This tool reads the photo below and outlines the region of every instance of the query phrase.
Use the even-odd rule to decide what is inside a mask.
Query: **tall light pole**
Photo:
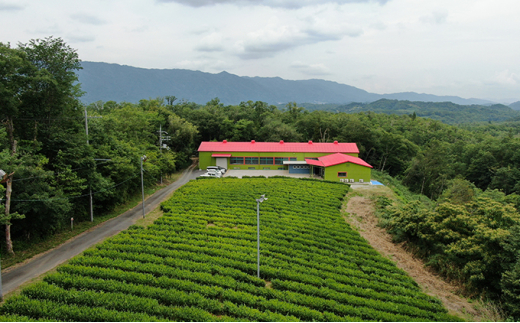
[[[258,199],[256,199],[257,205],[257,277],[260,278],[260,215],[259,211],[260,207],[260,203],[267,199],[264,194]]]
[[[143,218],[145,218],[145,205],[144,192],[144,188],[143,171],[143,161],[146,161],[146,155],[143,155],[140,159],[141,175],[142,193],[142,204]]]

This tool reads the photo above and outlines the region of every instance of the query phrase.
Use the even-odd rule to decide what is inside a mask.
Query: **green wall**
[[[230,154],[234,157],[296,157],[298,161],[303,161],[307,158],[315,158],[327,155],[330,155],[330,153],[283,153],[261,152],[199,152],[199,169],[205,169],[209,166],[216,166],[216,158],[210,156],[213,154]],[[284,167],[284,165],[233,165],[229,164],[229,157],[228,160],[228,169],[248,169],[251,167],[258,169],[270,168],[275,170],[281,167]],[[358,154],[346,154],[352,156],[357,157]],[[286,165],[284,169],[288,169]]]
[[[343,178],[350,179],[354,179],[355,182],[359,182],[360,179],[363,179],[364,182],[369,182],[371,178],[371,168],[369,167],[359,165],[351,163],[346,163],[327,167],[325,168],[325,172],[324,179],[331,181],[339,181]],[[347,172],[347,177],[338,177],[338,172]]]

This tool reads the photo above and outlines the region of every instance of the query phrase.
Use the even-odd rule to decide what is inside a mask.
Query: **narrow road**
[[[142,218],[142,204],[139,205],[113,219],[106,221],[90,231],[84,233],[46,253],[36,256],[24,264],[2,273],[2,286],[3,296],[14,290],[24,283],[54,268],[60,264],[82,252],[93,245],[126,229],[138,219]],[[145,200],[145,212],[146,214],[153,210],[174,191],[191,180],[201,175],[205,171],[193,170],[193,166],[183,172],[182,177],[175,182],[157,192]]]

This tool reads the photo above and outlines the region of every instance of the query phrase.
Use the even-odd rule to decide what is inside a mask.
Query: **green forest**
[[[401,204],[382,199],[377,202],[385,224],[398,240],[410,241],[433,267],[446,276],[462,282],[475,297],[484,296],[502,305],[508,317],[520,318],[520,122],[517,115],[502,113],[500,119],[482,119],[483,109],[452,109],[437,117],[422,117],[418,110],[378,111],[310,111],[292,102],[282,108],[262,102],[243,102],[237,105],[224,105],[216,98],[203,105],[176,99],[173,95],[160,98],[147,98],[135,103],[107,101],[85,105],[80,102],[82,92],[75,73],[80,67],[79,54],[60,38],[48,37],[15,46],[0,44],[0,167],[5,173],[1,186],[0,223],[7,228],[2,234],[2,257],[17,252],[17,246],[32,241],[39,241],[70,226],[71,216],[77,221],[90,221],[89,192],[93,192],[94,215],[108,212],[140,191],[140,158],[146,154],[144,185],[153,186],[158,180],[190,165],[201,141],[221,140],[236,141],[277,141],[356,142],[360,150],[359,156],[381,173],[382,179],[398,183],[403,192]],[[169,133],[168,149],[159,149],[159,128]],[[409,103],[396,101],[394,105],[410,107]],[[463,124],[449,120],[467,120]],[[487,107],[501,112],[501,107]]]
[[[427,102],[400,100],[381,99],[370,103],[351,103],[346,105],[336,104],[302,104],[301,106],[310,111],[319,110],[323,110],[333,112],[343,112],[347,113],[370,112],[401,115],[408,114],[436,120],[449,124],[460,124],[489,121],[498,122],[520,117],[520,112],[512,108],[516,105],[507,106],[502,104],[486,105],[461,105],[450,102]]]

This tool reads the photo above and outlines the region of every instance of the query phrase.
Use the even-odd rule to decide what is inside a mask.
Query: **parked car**
[[[204,174],[199,176],[204,177],[214,177],[218,178],[222,177],[222,174],[218,171],[213,170],[209,170]]]
[[[227,171],[226,168],[219,166],[208,166],[207,168],[207,172],[208,171],[212,170],[220,172],[223,175]]]

